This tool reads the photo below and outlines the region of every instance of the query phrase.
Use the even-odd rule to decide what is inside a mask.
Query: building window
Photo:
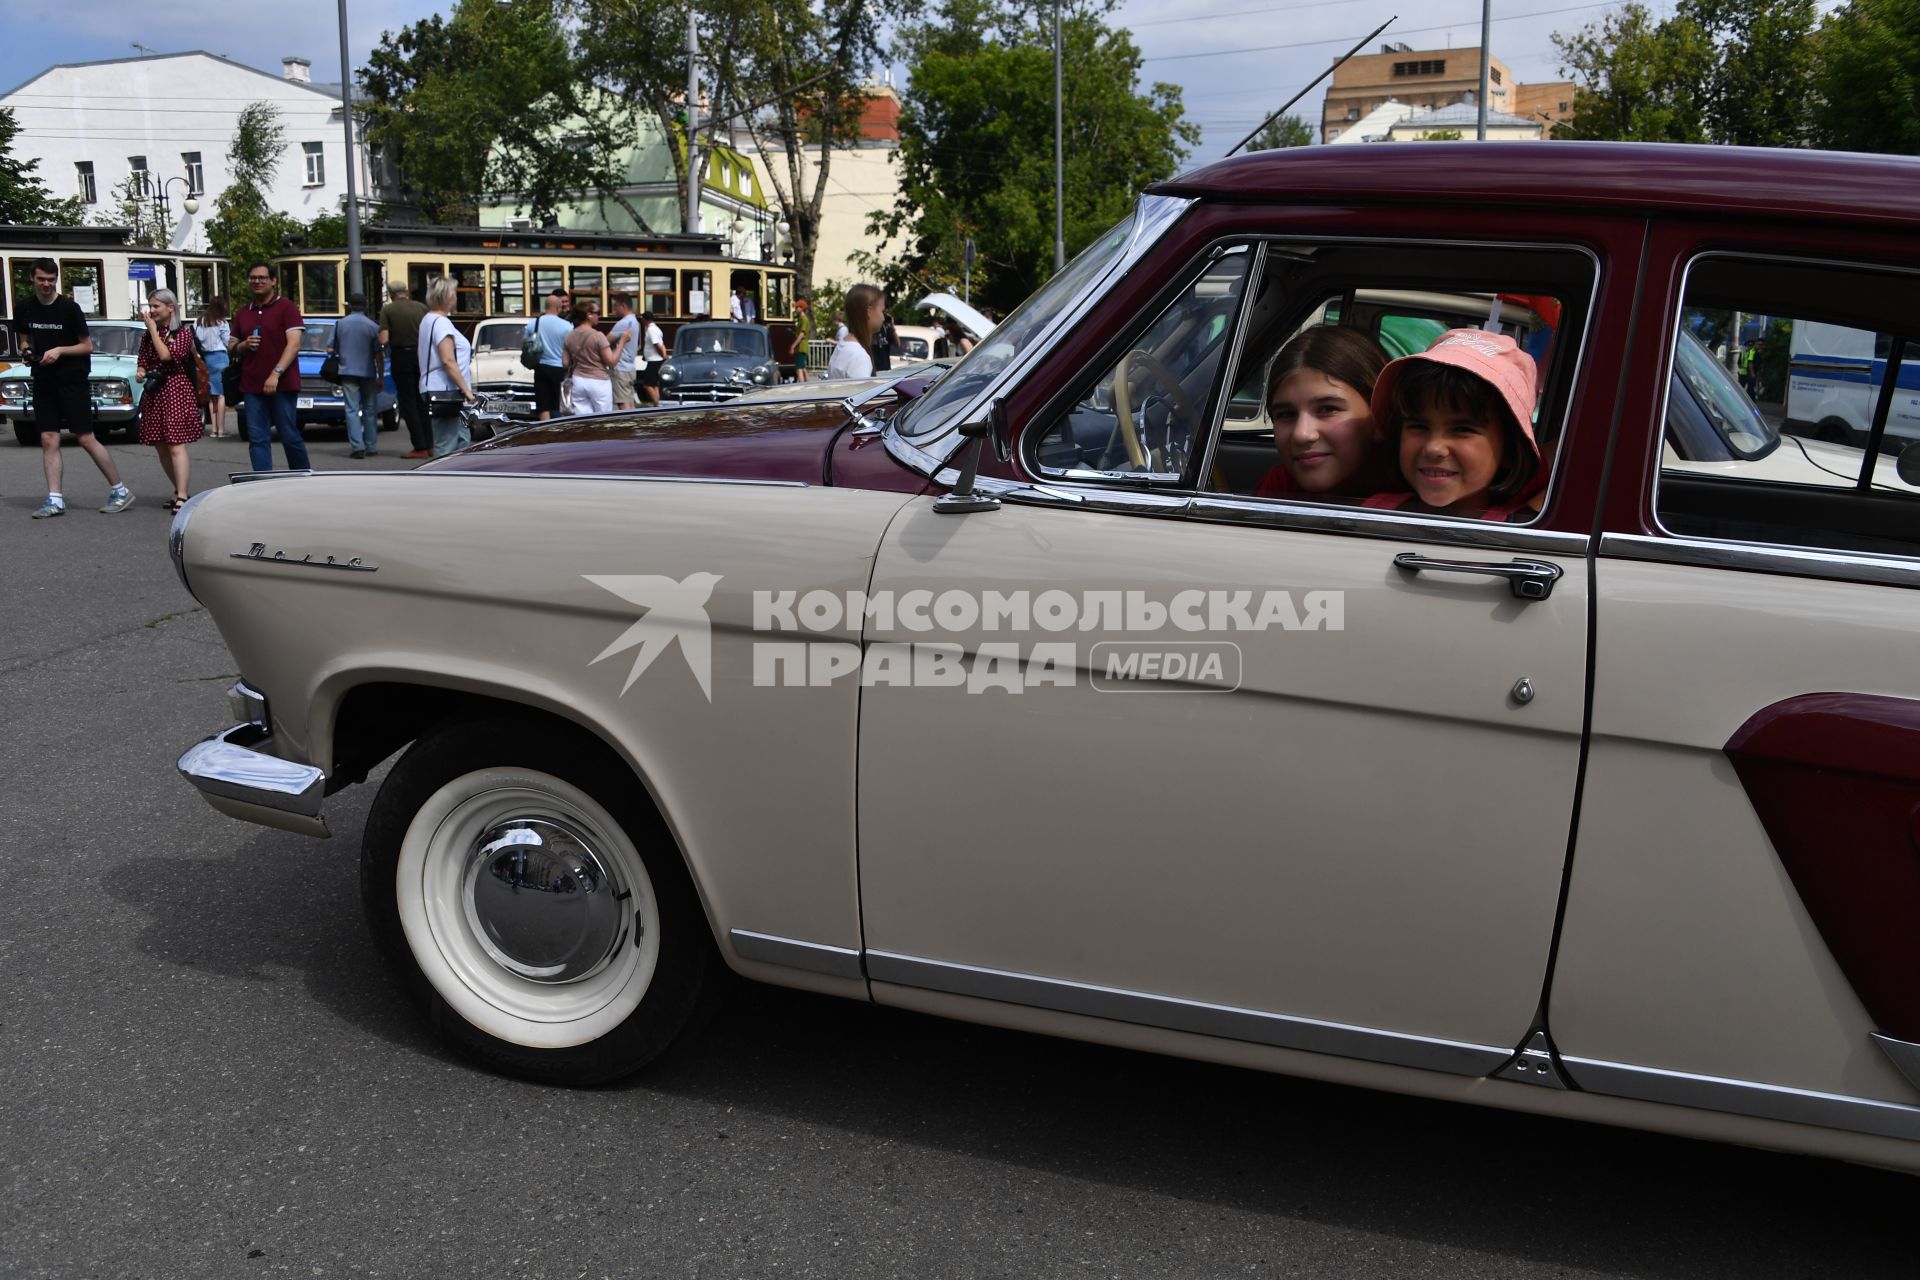
[[[1445,74],[1446,63],[1444,59],[1397,62],[1393,64],[1392,73],[1394,77],[1437,75]]]
[[[319,142],[303,142],[305,169],[305,186],[316,187],[324,185],[325,179],[323,144]]]
[[[76,162],[76,182],[78,199],[85,204],[97,204],[97,190],[93,163],[89,161]]]
[[[181,154],[188,187],[187,195],[196,196],[205,193],[202,153],[195,151]]]
[[[1355,107],[1347,111],[1345,119],[1350,122],[1359,120],[1362,114],[1359,108]]]
[[[132,190],[138,197],[145,197],[151,194],[150,176],[146,156],[129,156],[129,162]]]
[[[1501,71],[1495,67],[1489,67],[1489,73],[1492,84],[1498,85],[1503,83]]]

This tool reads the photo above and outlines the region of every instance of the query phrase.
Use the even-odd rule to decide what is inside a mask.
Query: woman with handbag
[[[456,286],[452,277],[440,276],[431,281],[426,294],[427,312],[421,323],[419,338],[422,368],[420,386],[427,409],[433,437],[432,457],[437,458],[467,446],[471,442],[469,429],[462,417],[463,408],[478,401],[471,388],[471,343],[454,325],[449,317],[456,298]]]
[[[201,407],[197,395],[194,365],[198,358],[193,328],[178,324],[176,296],[168,289],[157,289],[150,295],[144,317],[147,333],[141,340],[136,358],[138,375],[144,384],[139,413],[139,442],[155,447],[161,466],[174,489],[166,510],[175,512],[188,499],[189,461],[186,446],[202,437]]]

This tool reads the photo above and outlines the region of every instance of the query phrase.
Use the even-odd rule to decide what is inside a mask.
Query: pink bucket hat
[[[1455,366],[1488,382],[1499,393],[1535,454],[1539,452],[1532,421],[1536,397],[1537,373],[1536,361],[1508,336],[1475,329],[1456,329],[1445,332],[1423,353],[1402,357],[1387,364],[1377,379],[1370,403],[1375,420],[1384,423],[1389,419],[1398,378],[1410,362],[1424,360]]]

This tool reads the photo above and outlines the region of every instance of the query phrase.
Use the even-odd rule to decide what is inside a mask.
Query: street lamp
[[[152,197],[157,212],[163,220],[170,218],[170,209],[167,197],[167,191],[173,183],[179,183],[186,188],[187,194],[181,206],[187,215],[197,213],[200,204],[191,182],[188,178],[176,176],[164,180]]]

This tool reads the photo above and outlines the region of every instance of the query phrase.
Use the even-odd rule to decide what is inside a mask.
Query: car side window
[[[1591,255],[1575,249],[1375,242],[1308,244],[1271,241],[1251,295],[1246,335],[1231,378],[1233,389],[1204,475],[1196,474],[1197,488],[1291,502],[1386,505],[1523,522],[1533,517],[1547,494],[1598,267]],[[1515,449],[1538,450],[1533,474],[1493,484],[1450,506],[1424,506],[1404,479],[1399,437],[1371,414],[1374,380],[1387,361],[1423,353],[1450,330],[1471,330],[1510,338],[1515,365],[1529,372],[1524,412],[1516,408]]]
[[[1079,477],[1108,476],[1177,482],[1190,471],[1197,443],[1204,437],[1254,255],[1248,245],[1237,245],[1207,260],[1198,274],[1144,329],[1124,342],[1125,349],[1077,388],[1069,408],[1037,434],[1036,458],[1042,472]]]
[[[1662,528],[1686,536],[1881,554],[1920,555],[1920,343],[1911,332],[1920,316],[1920,276],[1837,265],[1717,255],[1697,259],[1689,270],[1667,389],[1664,438],[1655,507]]]

